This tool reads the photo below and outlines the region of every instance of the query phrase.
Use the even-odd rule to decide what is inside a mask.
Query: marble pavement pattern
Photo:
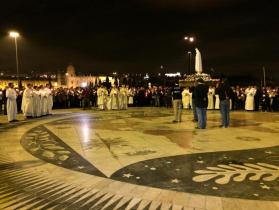
[[[183,122],[179,124],[172,124],[172,113],[170,109],[158,108],[132,108],[127,111],[111,111],[107,112],[97,111],[64,110],[56,111],[54,116],[10,124],[5,123],[5,118],[0,116],[0,209],[128,209],[227,210],[242,210],[279,209],[279,148],[278,144],[279,122],[279,113],[258,113],[236,112],[232,113],[232,126],[227,129],[219,128],[220,115],[218,111],[212,111],[208,113],[208,128],[204,130],[194,130],[195,124],[191,122],[192,116],[191,111],[183,111]]]

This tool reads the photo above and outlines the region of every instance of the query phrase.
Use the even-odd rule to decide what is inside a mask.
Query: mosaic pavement
[[[219,128],[220,115],[218,111],[208,112],[208,128],[204,130],[195,130],[191,111],[184,111],[182,123],[172,124],[172,113],[170,109],[156,108],[132,108],[127,111],[112,111],[108,112],[96,111],[83,112],[78,110],[56,111],[53,116],[10,124],[4,123],[5,119],[0,118],[0,209],[135,209],[198,210],[279,209],[279,145],[278,141],[279,123],[279,113],[270,113],[232,112],[232,126],[227,129]]]

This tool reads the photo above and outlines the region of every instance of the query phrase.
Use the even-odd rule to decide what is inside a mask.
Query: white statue
[[[195,71],[199,74],[203,73],[202,72],[202,60],[200,51],[196,48],[195,49],[196,53],[195,60]]]

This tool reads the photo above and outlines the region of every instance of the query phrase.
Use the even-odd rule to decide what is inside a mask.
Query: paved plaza
[[[5,116],[0,116],[0,209],[67,209],[71,210],[80,209],[94,209],[185,210],[279,210],[279,113],[245,112],[231,112],[231,128],[219,128],[220,122],[220,111],[208,111],[207,129],[203,130],[194,129],[196,125],[192,120],[192,112],[184,109],[182,123],[173,123],[172,109],[158,108],[130,108],[125,111],[107,111],[56,110],[52,116],[28,120],[22,120],[22,115],[18,116],[19,122],[8,124]]]

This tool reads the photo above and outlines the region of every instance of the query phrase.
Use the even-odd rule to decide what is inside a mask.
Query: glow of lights
[[[191,36],[190,37],[186,36],[185,38],[184,36],[184,40],[186,40],[190,42],[194,42],[195,40],[195,38]]]
[[[12,31],[9,33],[10,38],[11,37],[16,38],[20,36],[18,32]]]
[[[170,77],[180,77],[181,75],[181,73],[179,72],[175,73],[166,73],[165,76]]]
[[[87,82],[82,82],[81,85],[81,87],[87,87]]]
[[[57,87],[58,85],[57,81],[56,83],[55,81],[54,86]]]
[[[144,77],[144,79],[149,79],[149,75],[147,73]]]
[[[67,76],[70,74],[66,73],[64,74]]]
[[[83,139],[82,137],[83,143],[85,143],[89,142],[89,135],[90,137],[89,132],[89,128],[87,123],[89,122],[84,122],[86,123],[82,124],[82,129],[81,127],[82,131],[82,135]]]

